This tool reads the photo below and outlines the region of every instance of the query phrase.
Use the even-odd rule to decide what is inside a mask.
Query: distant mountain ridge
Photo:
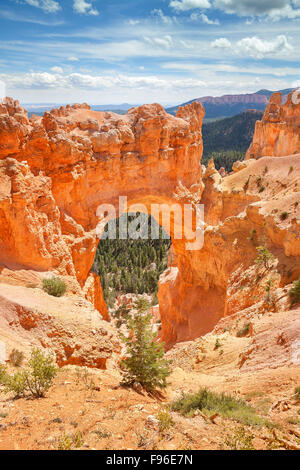
[[[172,107],[165,109],[169,113],[175,115],[179,106],[183,106],[195,102],[202,102],[206,112],[205,118],[207,119],[225,117],[231,117],[250,109],[264,110],[271,96],[275,92],[268,90],[259,90],[258,92],[250,94],[246,94],[224,95],[220,97],[207,96],[195,99],[177,106]],[[285,89],[281,91],[284,101],[287,96],[293,89]]]

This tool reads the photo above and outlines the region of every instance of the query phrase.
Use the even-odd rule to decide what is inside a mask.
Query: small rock
[[[149,415],[146,419],[146,427],[151,428],[157,430],[159,429],[159,420],[154,417],[153,415]]]

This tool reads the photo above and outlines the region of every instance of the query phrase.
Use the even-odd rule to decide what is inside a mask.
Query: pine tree
[[[126,346],[126,358],[121,362],[121,366],[123,373],[123,383],[127,385],[131,385],[136,382],[141,384],[147,391],[152,391],[158,388],[164,389],[167,385],[166,379],[171,374],[170,363],[164,357],[164,353],[163,344],[159,343],[155,340],[157,334],[152,331],[151,320],[151,315],[147,313],[150,307],[149,303],[146,299],[142,298],[135,302],[134,307],[138,312],[127,318],[127,327],[129,332],[128,337],[122,334],[121,337]]]

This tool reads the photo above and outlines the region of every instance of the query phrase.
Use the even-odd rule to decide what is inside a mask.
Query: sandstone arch
[[[234,294],[232,283],[242,264],[245,271],[253,262],[257,252],[248,237],[253,228],[260,237],[268,222],[267,233],[270,245],[287,270],[292,266],[292,276],[288,277],[282,272],[279,285],[283,286],[300,275],[300,255],[299,206],[294,206],[295,217],[282,224],[275,211],[297,199],[297,185],[300,178],[300,160],[298,156],[269,158],[246,162],[241,171],[223,178],[210,163],[203,177],[201,167],[202,145],[201,127],[204,113],[201,103],[194,103],[178,110],[176,118],[168,115],[159,104],[147,105],[130,110],[126,116],[92,111],[88,105],[75,105],[45,113],[43,118],[33,117],[29,120],[25,111],[13,99],[6,99],[0,107],[0,231],[2,238],[0,245],[0,266],[5,269],[18,270],[54,271],[70,278],[73,291],[82,291],[106,315],[99,280],[89,273],[98,241],[95,230],[98,222],[96,214],[98,205],[104,203],[116,204],[120,195],[128,196],[128,204],[143,203],[148,209],[151,203],[202,202],[206,207],[205,245],[198,253],[185,251],[185,240],[173,241],[168,270],[162,277],[159,292],[162,321],[162,336],[169,346],[176,342],[194,338],[210,331],[222,316],[234,313],[256,302],[249,296],[242,299]],[[250,175],[262,174],[268,164],[268,190],[259,194],[254,178],[246,185]],[[278,185],[278,180],[292,191],[283,193]],[[292,113],[299,113],[299,106]],[[288,173],[293,165],[293,174]]]

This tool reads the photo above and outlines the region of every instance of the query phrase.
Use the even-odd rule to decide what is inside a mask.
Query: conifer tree
[[[121,366],[123,373],[123,383],[127,385],[132,385],[136,382],[141,384],[147,391],[152,391],[158,388],[164,389],[167,385],[166,379],[171,374],[170,363],[164,357],[164,353],[163,344],[156,342],[156,333],[152,332],[151,319],[151,315],[147,313],[150,307],[149,303],[144,297],[135,302],[134,306],[137,311],[132,316],[128,316],[126,320],[129,333],[127,336],[120,334],[121,338],[126,346],[126,358],[121,362]]]

